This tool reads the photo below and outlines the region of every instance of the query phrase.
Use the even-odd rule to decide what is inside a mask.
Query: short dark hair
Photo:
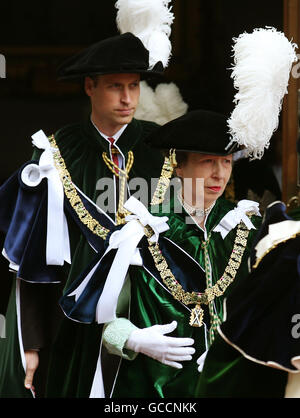
[[[179,167],[183,164],[187,162],[188,158],[188,154],[190,153],[183,151],[176,151],[176,158],[177,166]]]
[[[94,87],[97,87],[99,76],[100,75],[88,75],[90,76],[86,76],[88,77],[93,81]]]

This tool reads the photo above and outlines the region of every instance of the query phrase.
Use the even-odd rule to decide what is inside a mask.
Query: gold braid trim
[[[68,171],[55,140],[54,135],[48,137],[50,144],[55,150],[53,154],[53,157],[56,169],[58,170],[59,175],[62,182],[65,194],[70,204],[78,216],[81,222],[93,233],[101,238],[105,240],[107,236],[110,231],[104,227],[95,219],[91,215],[87,210],[78,194],[76,189],[73,183],[69,172]]]
[[[212,286],[205,289],[204,293],[196,292],[186,292],[175,278],[166,261],[159,247],[158,243],[151,243],[150,238],[153,234],[153,232],[149,226],[145,226],[145,235],[147,236],[149,245],[149,250],[153,258],[156,267],[159,272],[163,282],[171,292],[173,297],[186,305],[195,304],[195,308],[191,311],[190,324],[192,326],[202,326],[203,312],[200,305],[203,304],[208,305],[217,297],[222,296],[227,288],[234,280],[241,263],[242,259],[247,243],[247,239],[250,232],[242,221],[239,223],[232,252],[227,266],[221,278]],[[246,214],[249,216],[255,214],[250,212]],[[203,243],[207,247],[209,240]]]

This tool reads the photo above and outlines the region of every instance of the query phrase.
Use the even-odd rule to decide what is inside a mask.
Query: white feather
[[[118,0],[115,5],[118,10],[116,18],[117,27],[121,33],[130,32],[141,39],[144,45],[149,51],[149,67],[152,68],[158,61],[162,61],[164,68],[168,65],[171,52],[171,44],[169,39],[171,32],[171,25],[174,19],[174,15],[168,5],[171,0]]]
[[[269,147],[269,142],[278,125],[283,98],[286,93],[292,64],[297,60],[295,49],[298,45],[289,42],[285,35],[273,28],[260,29],[254,29],[252,34],[244,33],[234,40],[234,62],[233,71],[231,76],[234,80],[234,87],[238,90],[234,99],[236,106],[228,120],[229,131],[232,136],[232,141],[246,146],[249,156],[256,158],[261,158],[265,149]]]
[[[178,87],[173,83],[162,83],[157,85],[155,91],[144,81],[140,82],[141,91],[139,103],[135,114],[135,118],[143,120],[153,121],[160,125],[162,125],[186,113],[188,108],[188,106],[183,100]]]
[[[162,125],[176,118],[181,116],[186,113],[188,109],[188,105],[183,100],[178,87],[173,83],[166,84],[162,83],[158,84],[155,90],[156,98],[160,111],[160,115],[158,119],[158,123]]]
[[[159,108],[154,90],[143,80],[140,84],[140,96],[138,105],[136,109],[135,116],[136,119],[145,120],[156,122],[159,117]]]

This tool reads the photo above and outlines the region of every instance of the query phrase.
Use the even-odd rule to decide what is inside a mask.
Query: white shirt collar
[[[122,134],[126,128],[128,124],[126,124],[118,131],[113,135],[111,136],[109,136],[100,131],[91,118],[90,120],[93,125],[100,134],[102,136],[109,142],[108,138],[114,138],[115,142],[117,141]]]

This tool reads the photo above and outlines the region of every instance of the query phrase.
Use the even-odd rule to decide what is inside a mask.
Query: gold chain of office
[[[250,232],[243,222],[241,221],[238,226],[232,252],[230,258],[223,274],[219,280],[212,287],[207,287],[203,293],[192,291],[194,292],[188,292],[184,290],[171,271],[159,247],[158,243],[152,243],[149,238],[154,234],[150,227],[146,226],[145,229],[145,234],[148,238],[149,250],[153,258],[156,267],[159,272],[163,282],[170,291],[173,297],[186,305],[195,304],[195,307],[192,309],[189,324],[195,327],[201,327],[203,323],[203,317],[204,313],[201,307],[201,303],[207,305],[215,299],[213,298],[222,296],[228,287],[234,280],[241,263],[242,259],[247,243],[248,236]],[[209,240],[202,242],[202,246],[208,246]],[[255,212],[247,212],[248,217],[252,216]]]
[[[61,155],[53,134],[52,136],[48,137],[50,144],[54,149],[53,156],[55,166],[58,172],[63,185],[64,191],[67,198],[70,204],[78,216],[80,220],[90,231],[104,240],[105,240],[110,230],[104,227],[95,219],[91,215],[85,207],[72,181],[69,171],[68,171],[64,160]]]

